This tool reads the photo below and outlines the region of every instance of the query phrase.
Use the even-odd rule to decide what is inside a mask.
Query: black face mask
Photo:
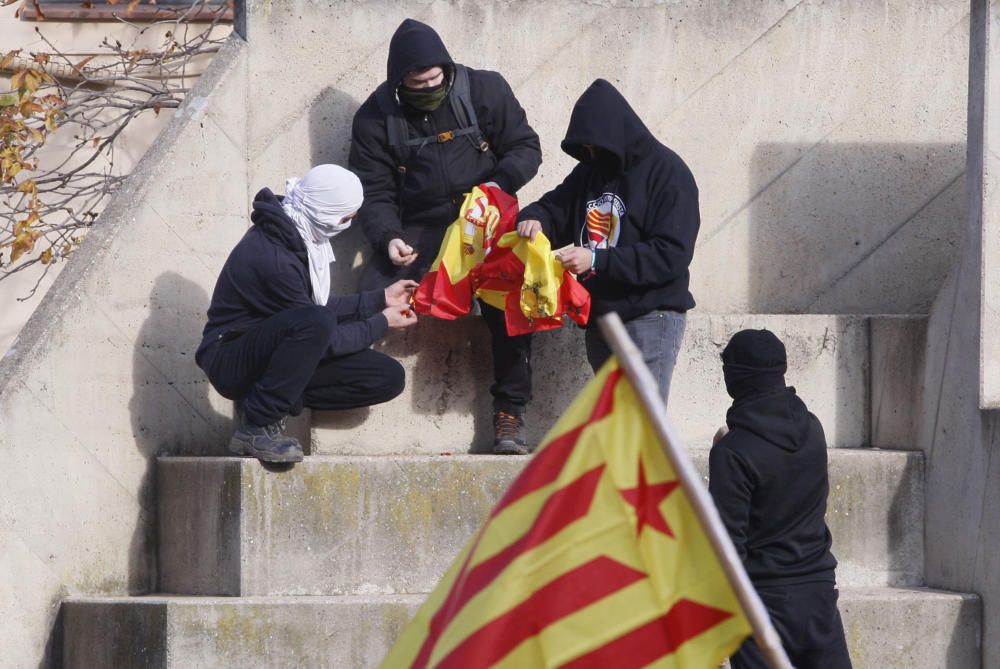
[[[730,364],[723,364],[723,371],[726,388],[728,393],[734,400],[738,401],[750,396],[763,393],[782,389],[786,387],[784,377],[785,367],[781,366],[768,369],[762,369]]]
[[[409,106],[417,110],[427,112],[431,112],[437,109],[447,96],[449,91],[449,87],[447,81],[432,87],[417,89],[411,89],[404,86],[400,86],[397,91],[400,101]]]
[[[620,171],[619,160],[613,153],[601,148],[593,147],[594,156],[588,155],[581,161],[590,166],[599,179],[604,180],[609,180],[619,175]]]

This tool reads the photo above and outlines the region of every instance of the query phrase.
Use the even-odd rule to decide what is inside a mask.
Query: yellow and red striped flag
[[[626,669],[643,667],[716,669],[750,633],[750,625],[710,543],[629,382],[613,358],[575,400],[414,617],[382,664],[383,669],[517,668]]]
[[[450,320],[468,314],[473,295],[504,312],[508,335],[519,335],[562,326],[564,314],[583,326],[589,318],[591,300],[589,292],[554,259],[548,239],[540,232],[532,242],[521,237],[516,233],[517,199],[497,187],[484,184],[472,189],[466,196],[457,219],[446,230],[438,255],[414,294],[414,309],[419,314]]]

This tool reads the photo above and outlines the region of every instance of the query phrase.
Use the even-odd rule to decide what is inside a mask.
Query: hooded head
[[[352,172],[338,165],[323,164],[312,168],[302,179],[291,177],[286,182],[286,194],[282,204],[283,209],[296,224],[305,242],[324,243],[350,226],[350,219],[344,220],[358,211],[363,201],[363,187],[358,177]]]
[[[413,19],[405,19],[399,26],[391,38],[387,63],[387,82],[392,90],[396,91],[408,73],[436,66],[444,67],[446,75],[453,69],[454,63],[443,42],[434,29],[427,25]]]
[[[640,159],[657,141],[618,90],[606,80],[597,79],[588,87],[575,104],[565,138],[561,145],[562,150],[582,163],[591,165],[599,172],[609,177],[620,174]]]
[[[315,304],[326,305],[330,289],[330,265],[335,259],[329,240],[350,226],[352,215],[357,212],[363,201],[363,189],[359,178],[352,172],[338,165],[322,164],[313,168],[302,178],[289,178],[286,182],[286,195],[282,202],[282,209],[294,223],[304,243],[308,256],[311,283]]]
[[[734,334],[721,354],[727,391],[734,400],[740,400],[753,395],[785,388],[784,374],[787,370],[786,350],[782,342],[771,332],[765,329],[758,330],[746,329]]]

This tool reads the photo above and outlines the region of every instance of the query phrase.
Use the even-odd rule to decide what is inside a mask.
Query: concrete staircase
[[[480,420],[489,413],[481,324],[470,319],[457,323],[428,322],[385,346],[405,362],[411,382],[402,399],[370,411],[316,416],[303,429],[311,436],[313,454],[292,468],[263,467],[254,460],[212,457],[159,459],[157,475],[160,595],[129,598],[73,598],[63,603],[65,668],[375,667],[408,619],[527,459],[465,454],[486,440]],[[691,316],[669,412],[687,440],[696,465],[707,474],[707,443],[727,407],[717,354],[732,332],[747,326],[772,328],[786,341],[790,362],[789,379],[825,425],[829,439],[831,488],[828,517],[840,566],[841,608],[856,669],[923,668],[977,669],[980,665],[980,607],[978,597],[924,588],[923,457],[913,450],[913,408],[920,394],[923,319],[811,316]],[[589,375],[581,365],[579,333],[569,330],[539,337],[536,352],[536,398],[529,421],[540,431],[551,425]]]

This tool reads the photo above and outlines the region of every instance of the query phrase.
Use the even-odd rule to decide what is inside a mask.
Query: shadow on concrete
[[[749,207],[749,261],[748,300],[750,313],[898,314],[926,313],[957,258],[964,212],[965,144],[846,143],[832,144],[765,143],[758,145],[753,157],[751,190],[745,208]]]
[[[138,499],[141,509],[130,548],[129,590],[132,595],[153,592],[157,588],[155,466],[157,457],[163,455],[223,455],[232,426],[231,416],[216,413],[209,400],[210,386],[204,374],[195,364],[194,354],[200,340],[209,298],[203,288],[177,273],[167,272],[157,278],[149,295],[148,316],[141,328],[135,345],[133,361],[133,392],[129,405],[136,448],[148,462],[138,493]]]
[[[60,592],[54,599],[51,605],[57,612],[53,621],[38,669],[62,669],[64,662],[64,638],[65,622],[64,607],[61,601],[66,597],[67,593]]]
[[[906,463],[901,479],[901,483],[894,492],[888,511],[887,544],[886,549],[889,559],[887,566],[891,579],[905,579],[905,583],[923,583],[923,539],[924,515],[921,510],[917,514],[912,507],[914,498],[924,503],[924,464],[922,459],[910,458]],[[915,526],[921,534],[918,573],[913,573],[914,564],[912,543],[907,539],[913,535]],[[920,492],[915,495],[912,490],[914,482],[918,482],[916,487]]]
[[[958,256],[965,212],[964,174],[966,145],[937,143],[762,143],[755,150],[752,168],[752,184],[747,203],[749,228],[746,232],[748,260],[747,299],[749,313],[834,314],[926,314]],[[837,414],[837,434],[850,434],[855,416]],[[842,378],[837,387],[851,387],[850,379]],[[848,373],[846,366],[837,367],[839,376]]]
[[[310,164],[314,166],[319,164],[331,163],[347,167],[353,117],[359,106],[359,102],[347,93],[328,86],[314,100],[309,110],[309,128]],[[359,226],[355,225],[332,240],[336,261],[331,269],[331,284],[336,294],[350,294],[356,290],[360,278],[362,262],[370,254],[370,247]]]

